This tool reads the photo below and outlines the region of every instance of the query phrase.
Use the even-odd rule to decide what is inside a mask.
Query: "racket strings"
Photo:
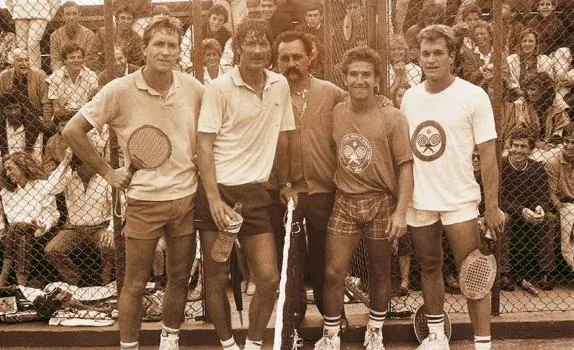
[[[135,131],[128,141],[128,148],[130,155],[131,161],[135,164],[136,168],[155,168],[161,165],[171,155],[171,144],[167,136],[159,129],[152,126],[146,125]]]

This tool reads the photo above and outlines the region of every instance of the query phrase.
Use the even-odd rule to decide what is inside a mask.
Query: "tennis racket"
[[[415,312],[413,319],[414,332],[418,341],[421,342],[429,336],[429,331],[427,323],[426,312],[423,304]],[[452,331],[451,322],[449,317],[447,313],[443,311],[444,317],[444,325],[445,335],[449,341],[450,340]]]
[[[127,142],[127,149],[130,161],[130,171],[135,172],[142,169],[149,170],[157,169],[170,158],[172,150],[172,145],[167,135],[157,127],[150,125],[143,125],[134,131],[130,136]]]
[[[461,265],[459,280],[460,289],[462,294],[469,299],[477,300],[482,298],[489,293],[495,281],[497,270],[497,265],[495,257],[492,251],[494,244],[489,230],[487,230],[480,248],[476,249],[467,256]]]

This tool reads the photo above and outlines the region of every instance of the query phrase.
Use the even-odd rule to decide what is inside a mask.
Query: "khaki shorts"
[[[328,233],[337,235],[356,236],[364,235],[368,239],[388,239],[388,234],[385,230],[389,220],[396,207],[396,200],[389,194],[383,193],[375,197],[363,198],[356,198],[337,192],[334,207],[328,225]]]
[[[134,199],[127,197],[125,236],[137,239],[155,239],[163,236],[164,234],[170,237],[177,237],[195,234],[194,222],[195,200],[195,193],[193,194],[176,200],[164,201],[146,201]]]

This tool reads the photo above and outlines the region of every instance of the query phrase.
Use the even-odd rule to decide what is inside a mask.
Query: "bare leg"
[[[392,243],[386,239],[367,239],[366,243],[368,254],[369,271],[370,281],[370,309],[381,312],[387,310],[391,295],[391,259],[393,251]]]

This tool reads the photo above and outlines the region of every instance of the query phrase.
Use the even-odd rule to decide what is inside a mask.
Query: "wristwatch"
[[[287,182],[285,183],[284,183],[279,187],[284,188],[292,188],[292,184],[291,182]]]

